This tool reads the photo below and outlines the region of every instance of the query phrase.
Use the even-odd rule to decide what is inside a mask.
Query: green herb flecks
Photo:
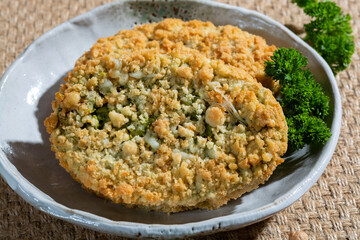
[[[132,130],[130,130],[130,134],[133,136],[144,136],[149,128],[152,124],[157,118],[156,116],[151,116],[144,122],[139,122],[135,123],[135,128]]]
[[[109,114],[110,110],[107,106],[103,106],[103,107],[96,109],[94,113],[93,114],[97,119],[99,122],[98,128],[101,129],[104,127],[104,124],[110,121]]]

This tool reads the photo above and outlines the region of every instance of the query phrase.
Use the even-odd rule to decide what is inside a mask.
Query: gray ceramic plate
[[[264,219],[288,206],[300,197],[317,181],[331,158],[338,139],[341,121],[341,104],[339,94],[334,77],[328,65],[314,50],[282,25],[265,16],[253,11],[209,1],[163,2],[152,3],[147,1],[118,1],[95,9],[60,25],[33,42],[10,67],[3,76],[0,84],[0,173],[7,182],[21,197],[34,206],[58,218],[80,225],[100,231],[126,236],[158,237],[171,238],[238,228]],[[151,21],[159,21],[166,17],[179,17],[185,20],[193,19],[208,20],[217,25],[231,24],[264,37],[268,43],[281,47],[295,47],[308,57],[310,69],[316,75],[316,80],[322,84],[331,101],[331,116],[327,119],[333,135],[324,147],[306,148],[287,157],[285,162],[274,173],[268,182],[256,190],[213,211],[189,211],[170,215],[126,208],[103,200],[89,194],[61,168],[50,149],[50,145],[43,124],[44,119],[51,113],[51,102],[64,76],[73,66],[77,58],[93,44],[98,38],[112,35],[121,29],[132,29],[135,25]]]

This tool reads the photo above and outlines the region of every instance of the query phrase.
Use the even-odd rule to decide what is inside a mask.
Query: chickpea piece
[[[206,110],[205,119],[206,123],[208,123],[211,127],[215,127],[221,125],[223,125],[225,121],[225,117],[224,113],[219,107],[213,106],[211,107],[210,107]]]
[[[136,143],[131,141],[127,141],[123,144],[122,148],[122,152],[123,150],[124,155],[128,156],[133,155],[138,153],[138,147]]]

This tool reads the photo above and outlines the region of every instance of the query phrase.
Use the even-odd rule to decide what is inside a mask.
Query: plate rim
[[[252,15],[266,22],[279,28],[296,42],[304,47],[311,53],[324,69],[331,85],[331,89],[334,95],[334,105],[333,124],[331,128],[332,136],[326,145],[327,151],[321,155],[323,160],[316,164],[316,168],[309,177],[298,184],[296,189],[288,193],[277,199],[272,203],[257,209],[250,211],[212,218],[207,220],[183,224],[149,224],[125,221],[116,221],[80,210],[70,208],[55,201],[49,196],[40,190],[26,179],[7,158],[4,153],[0,150],[0,174],[10,187],[27,202],[38,209],[57,218],[88,228],[102,232],[114,234],[129,237],[160,237],[164,238],[183,237],[193,235],[203,234],[244,227],[267,218],[292,204],[311,188],[320,177],[328,164],[335,150],[340,133],[342,110],[340,94],[335,78],[329,66],[323,58],[312,48],[309,45],[280,23],[261,13],[251,10],[218,2],[202,0],[186,0],[183,2],[194,2],[203,4],[209,6],[228,9],[234,9],[245,14]],[[53,34],[63,29],[67,25],[82,19],[98,11],[120,4],[131,1],[132,0],[118,0],[97,7],[85,13],[68,20],[46,32],[31,43],[16,59],[6,70],[0,80],[0,94],[2,93],[3,87],[8,79],[10,74],[17,65],[37,44],[45,40]],[[152,0],[141,0],[150,2]]]

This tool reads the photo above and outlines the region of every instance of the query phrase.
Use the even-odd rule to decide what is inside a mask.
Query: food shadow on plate
[[[286,153],[283,157],[284,161],[283,163],[279,165],[271,176],[268,181],[266,181],[264,185],[267,185],[279,180],[291,174],[297,170],[299,168],[303,166],[304,162],[305,159],[310,156],[311,152],[310,147],[306,145],[303,149]]]
[[[231,215],[242,202],[241,198],[232,201],[218,209],[210,211],[204,210],[195,210],[171,214],[161,213],[139,209],[135,209],[127,208],[121,205],[115,204],[87,192],[79,183],[75,182],[72,178],[60,165],[54,154],[51,150],[51,145],[49,141],[49,135],[46,131],[43,122],[49,116],[52,111],[51,102],[67,74],[65,74],[53,85],[42,94],[39,100],[35,114],[38,122],[38,129],[41,134],[42,143],[16,142],[7,142],[12,151],[6,154],[9,159],[24,177],[41,191],[48,195],[55,201],[67,207],[92,213],[116,221],[129,221],[142,223],[171,224],[175,224],[188,223],[211,219],[211,218]],[[290,163],[290,167],[296,168],[296,162]],[[273,176],[269,181],[277,181],[278,178]],[[291,168],[284,173],[287,175],[291,173]]]

